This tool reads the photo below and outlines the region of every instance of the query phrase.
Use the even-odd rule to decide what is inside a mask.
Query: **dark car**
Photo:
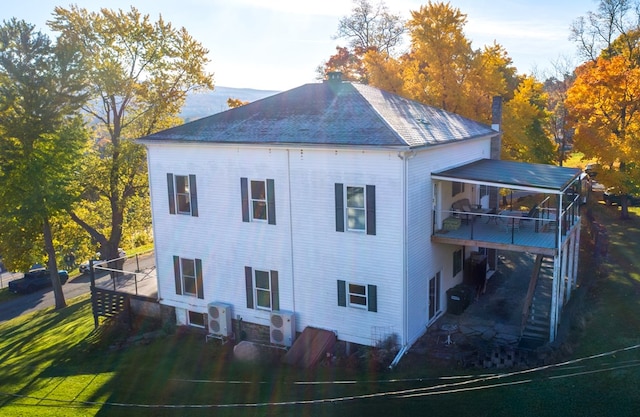
[[[587,164],[584,170],[584,171],[590,178],[594,179],[597,175],[601,168],[600,164],[594,163],[591,163]]]
[[[52,286],[52,283],[49,270],[44,269],[34,269],[24,274],[24,277],[16,280],[10,281],[8,285],[9,290],[14,293],[30,293],[43,288],[47,288]],[[69,277],[67,271],[61,269],[58,273],[61,284],[65,284]]]
[[[624,194],[615,188],[608,188],[603,194],[603,198],[606,205],[610,205],[614,204],[618,205],[622,205],[622,199]],[[636,196],[631,194],[627,194],[627,204],[630,206],[640,206],[640,196]]]

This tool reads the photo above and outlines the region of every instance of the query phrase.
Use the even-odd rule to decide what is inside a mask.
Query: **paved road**
[[[56,305],[52,289],[48,288],[32,293],[15,295],[9,300],[0,304],[0,323],[10,320],[23,314],[39,310]],[[156,294],[156,288],[155,261],[153,253],[147,253],[134,258],[128,258],[123,269],[129,271],[139,270],[144,271],[138,275],[138,290],[140,294],[151,296]],[[63,292],[67,300],[90,292],[90,278],[88,274],[83,274],[72,278],[63,286]],[[113,282],[109,273],[105,271],[96,271],[96,285],[107,288],[113,289]],[[128,279],[132,275],[128,275],[116,281],[116,288],[120,290],[124,289],[130,292],[134,293],[134,279]],[[7,286],[9,280],[21,277],[22,273],[9,276],[5,273],[3,277],[3,287]]]

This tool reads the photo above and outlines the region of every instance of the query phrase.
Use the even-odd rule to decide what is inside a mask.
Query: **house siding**
[[[310,326],[333,330],[340,339],[362,344],[373,344],[372,334],[396,333],[403,343],[402,324],[403,281],[402,210],[402,162],[395,152],[328,150],[292,150],[290,159],[292,207],[293,250],[295,289],[295,310],[297,314],[297,324],[302,328]],[[335,183],[353,186],[375,185],[376,203],[376,235],[370,235],[363,232],[336,232],[335,207]],[[338,306],[337,280],[377,286],[377,312],[351,307]]]
[[[279,271],[279,305],[281,310],[291,310],[293,306],[291,271],[288,191],[287,152],[282,150],[244,149],[206,145],[173,145],[149,147],[150,162],[149,169],[154,225],[159,292],[163,304],[205,313],[209,302],[224,301],[233,305],[233,317],[240,316],[247,321],[265,325],[269,325],[269,312],[246,308],[244,277],[244,266],[267,271]],[[264,222],[242,222],[241,177],[258,180],[274,179],[278,220],[276,226]],[[199,217],[169,215],[166,179],[162,179],[166,172],[197,175]],[[177,295],[172,285],[171,256],[202,259],[204,288],[204,299],[200,300],[187,296]]]
[[[407,333],[408,343],[412,343],[423,334],[429,323],[428,280],[439,272],[441,273],[441,284],[439,298],[442,312],[446,311],[446,290],[462,281],[462,273],[452,277],[452,268],[453,252],[461,248],[453,245],[433,244],[431,240],[433,215],[433,193],[431,173],[449,167],[463,164],[482,158],[487,158],[490,151],[490,140],[487,138],[425,149],[408,160],[408,194],[407,267]],[[447,190],[441,189],[439,194],[445,197],[443,209],[450,208],[451,190],[449,185]],[[470,189],[464,193],[471,193]]]
[[[204,313],[209,302],[224,302],[233,305],[233,317],[251,323],[269,325],[269,312],[247,308],[244,275],[245,265],[257,269],[278,271],[279,309],[295,312],[298,333],[308,326],[334,330],[340,339],[361,344],[372,344],[372,334],[396,333],[403,344],[403,257],[402,232],[403,164],[396,152],[372,151],[321,150],[220,146],[209,144],[172,144],[148,145],[149,171],[156,250],[159,295],[162,303],[176,307],[183,318],[185,309]],[[335,232],[335,183],[360,186],[374,185],[376,198],[376,235],[354,232]],[[244,177],[250,179],[274,179],[277,225],[260,222],[243,222],[240,179]],[[166,178],[168,172],[181,175],[196,175],[198,187],[198,217],[170,214]],[[202,259],[204,290],[204,299],[175,294],[172,256]],[[376,285],[377,312],[351,307],[338,307],[336,280],[344,280],[364,285]]]

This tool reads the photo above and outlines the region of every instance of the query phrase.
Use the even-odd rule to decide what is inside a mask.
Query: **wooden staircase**
[[[522,329],[519,347],[534,349],[543,345],[549,342],[550,334],[550,316],[553,282],[553,258],[545,257],[542,255],[537,255],[529,290],[523,311]]]

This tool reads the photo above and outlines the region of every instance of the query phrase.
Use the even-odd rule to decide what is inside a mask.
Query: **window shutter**
[[[174,269],[175,285],[176,294],[181,295],[182,293],[182,282],[181,277],[180,262],[180,258],[177,256],[173,256]]]
[[[375,312],[377,312],[377,286],[375,285],[368,285],[367,291],[368,297],[367,303],[368,307],[368,311]]]
[[[344,232],[344,214],[345,216],[344,209],[344,197],[343,184],[339,183],[335,183],[335,205],[336,227],[336,232]]]
[[[245,267],[245,276],[246,290],[246,294],[247,308],[254,308],[253,291],[253,272],[251,267]]]
[[[278,271],[270,271],[271,289],[271,304],[272,310],[280,310],[279,301],[279,290]]]
[[[276,211],[275,202],[274,183],[274,179],[267,179],[267,210],[268,224],[276,225]]]
[[[202,260],[200,259],[195,259],[196,284],[196,289],[197,297],[200,299],[204,299],[203,283],[202,266]]]
[[[241,189],[242,211],[242,222],[250,222],[249,211],[249,206],[248,183],[248,179],[243,177],[241,180]]]
[[[366,229],[368,235],[376,235],[376,218],[375,195],[375,186],[371,185],[366,185]]]
[[[195,217],[199,216],[198,215],[197,194],[196,180],[196,176],[192,174],[190,175],[189,176],[190,196],[191,210],[191,215]]]
[[[338,280],[337,282],[338,298],[338,306],[346,307],[346,282],[343,280]]]
[[[169,210],[170,214],[176,214],[175,200],[174,181],[173,174],[171,173],[167,173],[167,184],[168,192]]]

